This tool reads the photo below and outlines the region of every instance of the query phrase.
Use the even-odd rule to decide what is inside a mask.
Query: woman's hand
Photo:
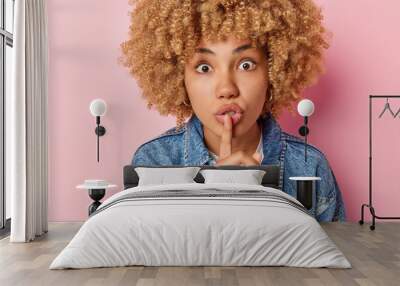
[[[256,152],[251,156],[249,156],[242,151],[238,151],[232,154],[231,151],[232,127],[232,121],[231,117],[227,114],[225,114],[224,119],[224,127],[221,139],[219,157],[218,162],[217,160],[216,165],[243,165],[247,166],[252,165],[261,165],[261,155]]]

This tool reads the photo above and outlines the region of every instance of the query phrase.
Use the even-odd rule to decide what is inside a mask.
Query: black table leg
[[[301,202],[304,206],[305,208],[309,210],[312,208],[313,204],[313,197],[314,181],[310,180],[298,180],[297,183],[297,200]]]
[[[100,200],[104,197],[105,193],[105,189],[88,189],[89,195],[89,196],[95,201],[89,206],[88,211],[89,217],[101,204]]]

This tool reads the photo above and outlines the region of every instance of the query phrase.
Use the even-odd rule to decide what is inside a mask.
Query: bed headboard
[[[279,165],[271,165],[249,166],[214,166],[204,165],[202,166],[197,166],[203,169],[223,169],[227,170],[250,169],[258,169],[267,171],[262,180],[262,185],[267,187],[271,187],[279,189],[279,181],[280,169]],[[123,175],[124,189],[135,187],[138,185],[139,178],[134,168],[140,166],[138,165],[134,166],[132,165],[125,165],[123,171]],[[204,179],[200,173],[198,173],[194,180],[199,183],[204,183]],[[146,166],[140,165],[142,167],[155,167],[159,168],[184,167],[182,166]]]

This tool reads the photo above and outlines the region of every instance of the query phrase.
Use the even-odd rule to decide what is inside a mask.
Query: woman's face
[[[223,129],[223,115],[226,111],[231,113],[233,125],[233,137],[240,137],[253,127],[261,113],[266,99],[268,80],[267,60],[264,50],[251,46],[251,41],[239,41],[232,37],[223,42],[201,42],[192,58],[185,65],[185,86],[194,112],[205,128],[220,137]]]

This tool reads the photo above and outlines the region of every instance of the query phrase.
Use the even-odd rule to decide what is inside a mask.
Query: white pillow
[[[211,169],[200,170],[200,174],[204,177],[205,181],[204,183],[229,183],[244,184],[257,185],[261,185],[263,177],[266,172],[263,170],[250,169],[246,170],[233,170]]]
[[[173,168],[141,167],[136,167],[135,170],[138,175],[139,179],[138,186],[154,185],[171,184],[196,183],[193,179],[195,178],[197,174],[201,167],[179,167]]]

